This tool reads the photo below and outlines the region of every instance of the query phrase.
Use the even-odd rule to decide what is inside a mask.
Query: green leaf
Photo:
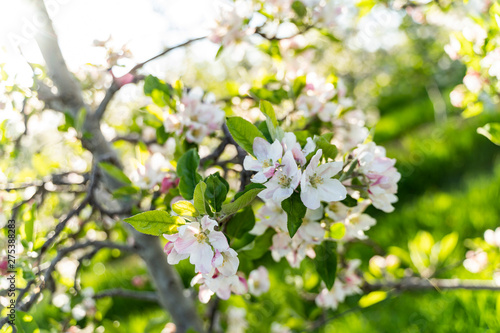
[[[265,139],[264,135],[260,132],[256,126],[244,119],[240,117],[229,117],[226,121],[229,130],[233,138],[237,144],[241,146],[244,150],[253,155],[253,143],[255,138],[258,137]]]
[[[293,98],[296,99],[300,94],[305,87],[306,85],[306,76],[298,76],[294,81],[292,86]]]
[[[205,197],[206,201],[210,204],[214,211],[214,212],[218,212],[222,209],[222,204],[226,198],[229,189],[229,185],[226,180],[222,178],[218,172],[209,176],[205,180],[207,187],[205,191]]]
[[[181,200],[172,204],[172,210],[179,215],[182,216],[194,217],[199,215],[194,205],[190,202],[186,200]]]
[[[346,197],[347,198],[341,201],[341,202],[348,207],[356,207],[358,203],[358,201],[350,196],[351,195],[347,195]]]
[[[226,204],[222,206],[222,212],[227,215],[233,214],[250,204],[255,198],[263,189],[264,188],[255,188],[249,190],[245,192],[234,201],[230,203]]]
[[[298,193],[294,192],[290,197],[284,200],[281,204],[282,208],[286,212],[287,216],[287,226],[290,236],[293,237],[302,223],[307,210],[306,206],[302,202]]]
[[[270,120],[272,124],[275,128],[278,126],[278,122],[276,117],[274,109],[270,102],[263,100],[261,100],[260,103],[260,109],[265,116]]]
[[[477,129],[477,132],[482,135],[486,137],[492,142],[497,145],[500,145],[500,123],[489,123],[484,126]]]
[[[158,144],[161,145],[165,144],[170,135],[166,132],[163,123],[161,126],[156,129],[156,136]]]
[[[253,228],[255,224],[255,216],[253,210],[251,206],[247,206],[244,210],[234,215],[228,223],[226,228],[226,232],[230,237],[241,238]]]
[[[197,210],[200,215],[205,215],[207,214],[207,210],[206,206],[207,204],[205,201],[205,193],[207,186],[202,180],[201,182],[200,182],[196,185],[193,197],[194,205],[195,209]]]
[[[16,328],[18,333],[38,333],[41,331],[40,330],[37,324],[32,315],[22,311],[16,310],[15,325]]]
[[[325,137],[321,136],[322,137],[317,138],[316,143],[318,149],[322,149],[324,158],[329,158],[333,160],[335,160],[336,157],[338,153],[338,151],[337,147],[329,142]]]
[[[139,187],[128,185],[130,186],[124,186],[114,191],[113,192],[112,194],[114,198],[122,198],[128,196],[130,196],[136,194],[140,192],[140,188],[137,188]]]
[[[140,213],[128,218],[124,219],[124,221],[130,224],[138,231],[145,234],[155,235],[158,236],[164,234],[172,234],[177,232],[177,228],[186,223],[181,217],[177,216],[171,216],[168,212],[164,211],[156,210]]]
[[[106,162],[101,162],[97,164],[99,165],[99,167],[112,177],[118,180],[123,183],[131,185],[132,183],[128,177],[127,177],[123,171],[114,165]]]
[[[441,262],[444,262],[450,255],[456,247],[456,246],[458,242],[459,236],[457,232],[453,232],[443,237],[440,242],[440,249],[438,257]]]
[[[167,84],[163,81],[154,76],[150,75],[145,78],[144,90],[144,94],[151,97],[154,103],[155,104],[160,107],[164,107],[168,105],[173,109],[175,109],[175,103],[171,99],[173,92],[172,88]]]
[[[335,281],[337,268],[337,261],[336,244],[331,241],[324,241],[315,247],[316,256],[314,260],[315,265],[317,271],[319,275],[325,283],[327,288],[330,289],[333,287]]]
[[[202,180],[202,178],[197,172],[200,160],[199,156],[195,148],[192,148],[179,158],[177,166],[177,173],[179,177],[179,190],[184,199],[189,200],[193,199],[194,190],[198,182]]]
[[[225,46],[221,45],[218,50],[216,54],[215,59],[218,59],[219,57],[222,53],[224,49],[224,47]]]
[[[267,187],[263,184],[257,183],[250,183],[248,184],[247,184],[242,192],[239,192],[235,194],[234,200],[238,199],[241,196],[247,192],[253,189],[263,189]]]
[[[387,297],[387,292],[383,291],[374,291],[366,295],[364,295],[359,301],[359,303],[360,307],[365,308],[380,302],[386,299]]]
[[[300,1],[294,1],[292,4],[292,8],[297,15],[301,18],[305,16],[307,13],[307,9],[304,4]]]
[[[245,255],[250,259],[255,260],[260,258],[267,252],[272,244],[272,239],[276,232],[274,229],[268,229],[263,235],[256,237],[254,241],[249,245],[250,249],[244,251]]]

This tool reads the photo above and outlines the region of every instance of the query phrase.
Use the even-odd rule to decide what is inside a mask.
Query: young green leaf
[[[214,212],[218,212],[222,209],[222,204],[226,198],[229,189],[229,185],[226,180],[222,178],[218,172],[211,175],[206,178],[204,182],[206,183],[207,187],[205,191],[205,197],[206,201],[210,204],[214,211]]]
[[[324,138],[326,137],[319,137],[316,141],[317,148],[323,150],[323,155],[325,158],[329,158],[333,160],[335,160],[336,157],[338,153],[338,150],[336,146],[330,143]]]
[[[253,155],[253,143],[255,138],[258,137],[265,139],[264,135],[260,132],[256,126],[244,119],[240,117],[229,117],[226,121],[228,129],[236,143],[241,146],[244,150]]]
[[[331,241],[324,241],[315,247],[316,256],[314,260],[315,265],[317,271],[319,275],[325,283],[327,288],[330,289],[332,288],[335,281],[337,268],[337,256],[335,247],[335,243]]]
[[[278,122],[275,113],[274,109],[270,102],[263,100],[261,100],[260,103],[260,109],[265,116],[269,119],[274,127],[274,128],[278,127]]]
[[[181,200],[172,204],[172,210],[176,213],[181,216],[194,217],[199,215],[194,205],[190,202],[186,200]]]
[[[255,224],[255,216],[253,210],[251,206],[247,206],[244,210],[234,215],[228,223],[226,228],[226,232],[228,236],[237,238],[241,238],[253,228]]]
[[[172,234],[177,232],[177,228],[186,223],[181,217],[177,216],[171,216],[168,212],[164,211],[156,210],[140,213],[128,218],[124,219],[124,221],[130,224],[138,231],[142,233],[147,234],[158,236],[164,234]]]
[[[302,223],[307,209],[305,205],[302,202],[298,193],[294,192],[290,197],[284,200],[281,204],[282,208],[286,212],[287,216],[287,226],[290,236],[293,237]]]
[[[194,205],[195,209],[197,210],[200,215],[206,215],[207,213],[207,207],[208,203],[205,202],[205,193],[207,186],[205,182],[201,181],[196,185],[193,197]]]
[[[101,169],[105,171],[107,174],[123,183],[131,185],[132,183],[128,177],[124,174],[124,172],[117,167],[112,164],[105,162],[101,162],[97,164]]]
[[[251,203],[255,198],[263,189],[264,188],[255,188],[247,191],[236,199],[236,200],[230,203],[226,204],[222,206],[222,212],[227,215],[235,213],[239,210],[245,207]]]
[[[192,148],[183,155],[180,158],[177,165],[177,173],[180,178],[178,187],[180,192],[184,199],[189,200],[193,199],[193,195],[195,187],[202,178],[197,172],[200,160],[199,156],[195,148]]]

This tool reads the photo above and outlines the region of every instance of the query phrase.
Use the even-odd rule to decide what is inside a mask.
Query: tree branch
[[[485,290],[500,291],[500,285],[496,284],[494,280],[472,280],[450,279],[427,279],[412,277],[413,278],[408,278],[395,282],[388,282],[382,283],[366,284],[363,289],[367,291],[386,289],[393,289],[403,291],[434,290],[438,291],[445,290],[455,290],[459,289],[470,290]]]
[[[154,292],[144,292],[132,290],[118,289],[112,289],[103,291],[96,293],[93,297],[94,299],[98,299],[106,297],[119,297],[130,298],[148,301],[155,302],[159,302],[158,295]]]

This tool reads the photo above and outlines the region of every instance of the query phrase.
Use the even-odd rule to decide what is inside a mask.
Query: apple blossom
[[[259,296],[264,293],[268,291],[270,287],[269,275],[267,269],[263,266],[259,266],[258,269],[251,271],[247,280],[248,284],[249,292],[255,296]]]
[[[228,248],[228,250],[222,251],[216,250],[214,256],[212,260],[212,264],[222,275],[227,276],[231,276],[236,274],[239,264],[238,254],[232,248]]]
[[[295,134],[291,132],[286,132],[282,141],[283,148],[285,152],[290,151],[291,151],[294,158],[296,162],[303,166],[306,164],[306,156],[302,150],[301,146],[300,145],[297,141]]]
[[[303,174],[301,180],[301,199],[305,206],[311,209],[317,209],[320,205],[321,201],[327,202],[340,201],[346,198],[347,191],[338,179],[332,179],[332,177],[342,170],[342,162],[330,162],[318,166],[322,153],[322,149],[319,149],[316,154],[312,157],[310,162]]]
[[[267,200],[271,199],[277,203],[281,203],[285,199],[292,195],[293,192],[297,187],[300,181],[301,170],[299,170],[291,152],[289,150],[282,159],[281,166],[276,171],[272,178],[265,184],[266,188],[257,195],[262,199]]]
[[[494,230],[489,229],[485,231],[484,236],[485,241],[489,244],[493,246],[498,247],[500,248],[500,227],[499,227]]]
[[[215,251],[223,252],[230,251],[227,256],[228,260],[235,254],[229,250],[229,246],[226,238],[222,232],[213,230],[218,223],[207,216],[203,216],[200,222],[193,222],[183,225],[178,228],[178,234],[170,235],[164,235],[164,237],[173,242],[173,248],[167,248],[169,254],[174,262],[180,260],[184,256],[176,256],[189,254],[190,262],[195,265],[196,272],[207,273],[211,272],[214,268],[213,264],[225,265],[227,262],[219,257],[214,261]],[[234,264],[234,260],[231,260],[231,264]],[[229,265],[227,268],[231,269]]]
[[[321,291],[316,298],[315,301],[318,306],[324,308],[330,308],[335,311],[340,303],[344,302],[346,295],[343,287],[343,283],[338,279],[336,279],[334,284],[331,290],[325,288],[321,290]]]
[[[272,145],[264,139],[256,137],[253,143],[253,150],[257,159],[253,159],[250,155],[245,157],[243,165],[246,170],[257,171],[257,173],[252,178],[252,182],[259,183],[263,183],[273,176],[281,158],[283,153],[283,149],[279,141],[276,139]]]
[[[254,227],[250,232],[250,234],[257,235],[262,235],[269,227],[281,230],[287,230],[287,216],[285,212],[281,207],[273,201],[266,201],[264,206],[261,207],[256,214],[257,221]]]
[[[229,307],[227,311],[227,324],[228,326],[226,332],[229,333],[245,333],[248,327],[248,323],[246,319],[245,319],[247,312],[245,308],[235,307]]]
[[[466,258],[463,263],[463,265],[466,269],[472,273],[478,273],[485,269],[487,267],[488,263],[488,257],[487,253],[482,250],[478,250],[476,251],[468,251],[466,254]]]
[[[231,292],[238,294],[243,294],[247,292],[248,288],[246,280],[238,275],[227,276],[221,275],[216,269],[215,272],[210,274],[199,274],[194,277],[191,282],[191,287],[197,284],[201,284],[199,292],[199,300],[203,303],[207,303],[212,295],[216,293],[219,298],[225,300],[229,299]]]
[[[360,145],[354,150],[353,154],[358,159],[359,171],[365,175],[369,181],[368,190],[369,197],[376,208],[386,212],[392,212],[395,208],[391,205],[397,201],[395,194],[397,191],[397,182],[400,180],[401,176],[394,166],[396,160],[387,158],[384,147],[376,146],[374,142]]]

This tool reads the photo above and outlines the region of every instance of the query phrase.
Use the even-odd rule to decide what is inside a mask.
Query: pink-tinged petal
[[[179,238],[174,244],[175,250],[179,253],[188,253],[188,254],[192,252],[197,248],[199,243],[198,243],[196,238],[194,237],[187,237],[185,238]]]
[[[271,148],[271,144],[264,139],[259,137],[254,138],[253,147],[253,152],[255,156],[259,161],[263,161],[267,159]]]
[[[180,236],[176,233],[177,234],[163,234],[164,238],[168,240],[170,242],[175,242],[179,237]]]
[[[232,282],[231,286],[231,290],[236,294],[244,294],[248,292],[248,285],[246,280],[245,279],[245,278],[239,276],[235,276],[234,282]]]
[[[289,177],[295,176],[296,175],[298,170],[297,167],[295,160],[291,151],[287,151],[282,159],[282,165],[284,165],[283,169],[283,173]]]
[[[347,192],[346,188],[339,181],[335,179],[324,179],[324,181],[318,189],[319,196],[320,200],[327,202],[338,201],[344,200],[346,198]]]
[[[205,274],[209,273],[212,269],[212,260],[214,255],[213,251],[209,244],[204,243],[199,246],[195,251],[191,253],[190,258],[190,262],[195,266],[195,270],[200,273]]]
[[[212,231],[208,236],[209,241],[210,243],[216,250],[223,251],[227,250],[229,247],[229,245],[225,236],[222,232],[216,231]]]
[[[170,265],[174,265],[179,263],[180,261],[188,258],[189,256],[189,254],[179,254],[174,248],[169,254],[167,257],[167,260]]]
[[[200,287],[198,297],[201,303],[205,304],[208,303],[211,297],[214,293],[214,292],[210,290],[207,286],[203,285],[201,286]]]
[[[217,251],[216,249],[215,254],[212,260],[212,266],[214,267],[218,267],[223,264],[223,259],[224,259],[222,255],[218,249]]]
[[[292,153],[294,157],[294,158],[302,167],[307,162],[306,157],[300,148],[300,146],[299,146],[292,148]]]
[[[275,140],[273,144],[270,146],[270,150],[268,154],[268,157],[274,162],[278,161],[282,156],[283,154],[283,148],[279,141],[277,140]]]
[[[262,172],[258,172],[258,173],[254,175],[251,179],[252,182],[255,183],[263,183],[267,181],[268,179],[268,177]]]
[[[271,178],[274,174],[276,170],[276,166],[272,165],[274,166],[271,166],[267,168],[263,169],[263,174],[264,174],[266,178]]]
[[[226,251],[223,253],[224,258],[223,262],[220,265],[216,266],[218,270],[222,275],[229,276],[236,274],[239,264],[239,260],[237,256],[237,252],[230,248]]]
[[[218,224],[215,220],[211,219],[206,215],[202,218],[201,223],[202,229],[205,230],[213,231],[215,226],[219,225]]]
[[[301,194],[300,196],[302,201],[306,207],[313,210],[319,208],[320,204],[320,200],[319,198],[318,191],[309,186],[301,189]]]
[[[219,298],[223,300],[227,300],[230,298],[231,294],[231,290],[229,286],[225,287],[222,287],[217,290],[216,293]]]
[[[199,273],[194,277],[193,278],[190,283],[191,286],[195,286],[197,284],[203,283],[204,279],[202,274],[200,273]]]
[[[164,253],[168,254],[167,255],[171,253],[174,248],[174,246],[173,242],[168,242],[164,247]]]
[[[244,165],[245,170],[252,171],[261,171],[262,167],[262,163],[257,160],[256,160],[250,156],[246,156],[244,160],[243,167]]]
[[[273,194],[273,199],[276,203],[280,203],[285,199],[291,196],[293,192],[293,189],[291,188],[283,188],[279,187]]]
[[[323,178],[330,178],[334,176],[340,172],[341,171],[343,167],[343,163],[341,162],[330,162],[321,165],[317,167],[316,172],[317,174]]]

